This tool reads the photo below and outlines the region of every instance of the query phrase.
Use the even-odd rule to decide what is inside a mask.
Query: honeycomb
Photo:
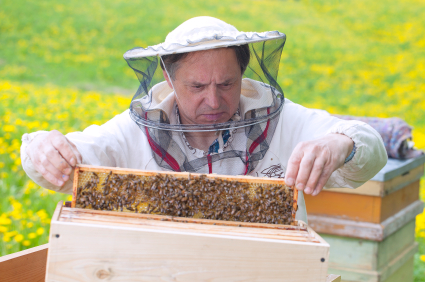
[[[288,225],[293,223],[295,215],[294,202],[294,192],[289,186],[278,184],[267,184],[256,181],[254,177],[251,182],[240,182],[223,178],[189,174],[185,176],[168,174],[159,174],[151,176],[124,174],[87,171],[79,171],[77,189],[75,195],[75,207],[89,209],[139,213],[220,220],[263,223]]]

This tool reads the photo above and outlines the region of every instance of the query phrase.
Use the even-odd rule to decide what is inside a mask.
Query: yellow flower
[[[48,216],[47,212],[43,209],[40,210],[36,212],[36,213],[38,217],[42,220],[46,218],[48,218]]]
[[[15,231],[6,232],[4,236],[11,237],[12,237],[18,234],[18,231],[14,230]]]
[[[28,234],[28,238],[31,239],[37,238],[35,237],[37,236],[36,233],[32,232]]]
[[[9,218],[1,217],[0,218],[0,225],[8,225],[12,223],[12,222]]]
[[[424,263],[425,261],[425,255],[421,255],[420,258]]]
[[[8,228],[5,226],[0,226],[0,233],[4,233],[8,231]]]
[[[29,240],[24,240],[22,243],[23,245],[27,247],[28,246],[31,244]]]
[[[3,126],[3,131],[6,132],[12,132],[16,131],[16,127],[13,125],[7,125],[9,124]]]
[[[15,241],[19,243],[20,242],[24,239],[24,236],[21,234],[19,234],[15,236],[14,239]]]
[[[8,236],[4,235],[3,237],[3,241],[6,242],[10,242],[11,240],[12,239]]]
[[[21,210],[22,208],[22,204],[15,200],[13,200],[12,203],[13,209],[16,210]]]
[[[34,223],[32,222],[28,222],[26,225],[27,228],[32,228],[34,225]]]
[[[26,113],[27,116],[31,116],[35,113],[34,112],[31,108],[27,108]]]
[[[40,227],[41,228],[38,228],[36,232],[38,235],[42,235],[44,232],[44,228]]]
[[[22,217],[21,211],[19,210],[14,210],[9,214],[13,217],[12,218],[16,220],[20,220]]]

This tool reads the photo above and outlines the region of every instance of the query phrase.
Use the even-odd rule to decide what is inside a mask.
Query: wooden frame
[[[79,181],[79,172],[86,172],[107,173],[111,172],[115,174],[130,174],[142,176],[154,176],[159,174],[164,175],[171,175],[177,178],[187,178],[191,176],[204,176],[211,179],[221,179],[229,181],[237,181],[243,183],[250,183],[254,182],[257,184],[265,184],[286,185],[285,180],[278,178],[270,178],[246,176],[234,176],[211,174],[205,174],[182,172],[158,171],[148,171],[133,169],[110,167],[106,167],[94,166],[78,164],[75,168],[74,172],[73,187],[73,199],[71,205],[72,209],[76,207],[76,202],[78,185]],[[293,209],[296,211],[298,208],[298,190],[291,186],[293,193]],[[293,216],[294,222],[296,213],[294,211]]]
[[[119,281],[138,279],[144,281],[167,281],[174,279],[181,281],[238,281],[243,278],[247,281],[281,281],[282,277],[287,281],[326,281],[329,250],[329,245],[312,230],[301,222],[296,226],[276,226],[272,229],[270,224],[251,223],[247,226],[221,225],[222,221],[195,219],[182,222],[166,216],[99,211],[64,207],[59,203],[52,218],[50,233],[50,245],[47,272],[47,281],[90,281],[103,278]],[[152,216],[169,220],[155,220]]]

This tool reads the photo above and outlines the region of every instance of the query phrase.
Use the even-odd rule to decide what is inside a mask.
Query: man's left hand
[[[333,172],[344,164],[345,159],[349,156],[353,148],[354,143],[351,138],[344,135],[343,134],[328,134],[318,139],[299,143],[293,151],[289,160],[285,178],[286,184],[290,186],[295,185],[298,190],[302,190],[307,194],[311,194],[315,196],[320,193],[326,183]]]

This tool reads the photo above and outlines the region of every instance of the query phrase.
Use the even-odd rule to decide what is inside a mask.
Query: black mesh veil
[[[249,43],[250,59],[242,81],[241,104],[243,100],[244,89],[259,92],[262,100],[258,108],[250,106],[244,113],[239,111],[228,122],[215,124],[185,125],[180,123],[178,110],[172,102],[173,91],[166,84],[160,64],[161,58],[158,56],[126,58],[127,63],[134,71],[140,83],[139,87],[132,100],[130,107],[130,115],[147,137],[156,163],[161,167],[168,170],[208,173],[214,172],[213,168],[219,162],[221,168],[228,167],[233,169],[227,174],[247,174],[254,170],[255,166],[261,161],[268,150],[284,104],[284,94],[277,81],[279,67],[281,55],[285,42],[285,36],[258,42]],[[201,132],[210,131],[220,132],[221,140],[217,144],[213,143],[208,151],[202,151],[192,147],[185,137],[186,132]],[[137,51],[137,47],[129,51]],[[168,100],[172,101],[167,104]]]

